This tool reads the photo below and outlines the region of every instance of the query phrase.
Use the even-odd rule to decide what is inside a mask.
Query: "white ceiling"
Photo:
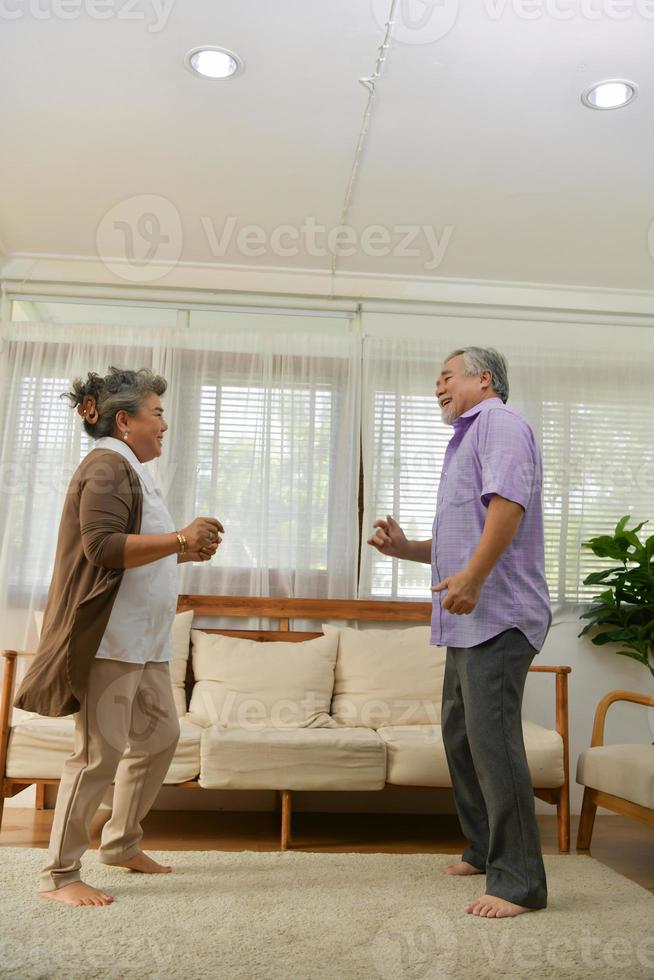
[[[157,212],[158,203],[119,204],[144,195],[167,199],[181,218],[181,238],[160,212],[181,262],[329,271],[331,255],[279,255],[268,245],[263,256],[247,256],[233,241],[222,256],[213,255],[206,231],[209,222],[218,236],[229,214],[239,227],[255,223],[269,234],[283,224],[300,229],[308,218],[328,228],[338,225],[367,95],[358,78],[372,74],[384,27],[376,11],[391,8],[389,0],[175,0],[165,24],[157,30],[156,0],[108,2],[109,19],[92,18],[93,0],[67,0],[71,21],[57,16],[57,0],[9,0],[3,8],[21,13],[12,21],[0,16],[0,238],[6,256],[37,255],[108,258],[113,220],[131,220],[138,209]],[[440,265],[426,266],[433,254],[421,232],[413,243],[420,255],[370,255],[359,246],[352,256],[338,258],[338,271],[362,274],[597,286],[621,289],[654,289],[654,260],[648,248],[648,229],[654,217],[654,2],[649,20],[631,0],[584,0],[584,8],[567,0],[524,0],[524,12],[542,11],[534,20],[519,16],[521,0],[488,0],[456,6],[456,0],[441,0],[430,10],[434,17],[454,17],[451,28],[429,44],[427,31],[437,24],[423,0],[400,0],[396,30],[377,91],[348,221],[359,234],[369,225],[386,226],[397,244],[400,225],[430,226],[448,242]],[[185,52],[202,43],[225,45],[243,57],[246,71],[227,83],[196,79],[182,64]],[[590,82],[613,77],[633,78],[641,88],[635,103],[618,112],[591,111],[581,106],[580,93]],[[427,15],[424,31],[404,27],[407,13]]]

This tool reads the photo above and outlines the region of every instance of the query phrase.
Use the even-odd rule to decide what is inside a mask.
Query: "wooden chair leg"
[[[44,810],[46,807],[45,798],[46,788],[46,784],[42,782],[36,782],[35,805],[35,810]]]
[[[570,810],[569,787],[567,784],[560,788],[559,800],[557,804],[557,818],[558,842],[559,852],[564,853],[568,853],[570,849]]]
[[[291,827],[292,805],[292,792],[287,790],[281,790],[281,797],[282,808],[281,815],[281,850],[287,850],[291,845]]]
[[[593,791],[587,787],[585,787],[577,837],[577,850],[588,850],[590,847],[597,805],[594,801]]]

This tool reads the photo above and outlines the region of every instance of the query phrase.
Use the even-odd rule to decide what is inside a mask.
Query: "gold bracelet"
[[[178,553],[182,557],[187,549],[187,542],[185,536],[180,533],[176,532],[176,536],[180,547]]]

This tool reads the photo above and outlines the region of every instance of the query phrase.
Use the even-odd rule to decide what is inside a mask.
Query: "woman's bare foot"
[[[114,900],[112,896],[81,881],[76,881],[57,889],[37,892],[41,897],[73,906],[102,906],[111,904]]]
[[[465,908],[467,913],[482,917],[495,918],[511,917],[535,910],[518,905],[501,898],[485,894]]]
[[[125,867],[137,872],[153,874],[158,874],[169,873],[173,870],[171,866],[165,866],[155,861],[143,852],[138,852],[135,856],[124,861],[109,862],[113,866]]]
[[[485,872],[464,861],[460,861],[446,867],[443,873],[452,876],[464,876],[478,874],[484,874]]]

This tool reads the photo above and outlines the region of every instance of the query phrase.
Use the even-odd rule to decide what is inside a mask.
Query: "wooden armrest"
[[[10,661],[14,660],[18,657],[33,657],[36,655],[36,651],[24,651],[6,650],[1,651],[3,657]]]
[[[570,666],[562,666],[540,665],[533,665],[529,667],[529,671],[534,672],[546,672],[560,674],[569,674],[572,669]]]
[[[654,696],[647,695],[623,690],[614,690],[605,695],[598,703],[596,709],[591,740],[591,747],[600,746],[604,744],[604,734],[606,714],[609,708],[614,702],[621,701],[629,702],[651,707],[654,707]]]
[[[9,736],[16,661],[18,655],[17,651],[5,650],[2,652],[5,659],[2,680],[2,698],[0,704],[0,781],[4,779]],[[0,794],[2,789],[0,783]]]

